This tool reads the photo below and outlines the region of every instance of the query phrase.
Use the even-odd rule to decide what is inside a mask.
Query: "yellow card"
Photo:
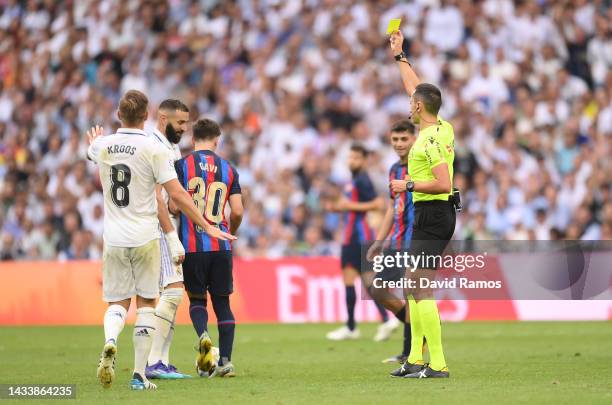
[[[401,19],[391,19],[389,22],[387,29],[387,35],[389,35],[396,31],[398,31],[401,23]]]

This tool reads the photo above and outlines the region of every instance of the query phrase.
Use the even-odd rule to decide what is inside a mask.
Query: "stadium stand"
[[[102,124],[109,134],[117,128],[116,107],[121,93],[133,88],[145,91],[154,105],[169,97],[181,98],[190,106],[192,120],[203,115],[222,122],[223,140],[220,153],[237,165],[246,201],[246,218],[235,246],[240,257],[271,257],[337,254],[339,216],[323,212],[321,201],[350,177],[345,162],[352,141],[359,141],[373,151],[369,171],[380,193],[387,193],[387,171],[394,158],[385,133],[394,120],[406,117],[409,105],[383,33],[390,18],[401,18],[410,58],[423,80],[440,85],[445,96],[441,113],[456,129],[456,184],[463,190],[464,206],[454,237],[465,239],[612,239],[612,203],[610,196],[612,169],[612,9],[605,0],[518,1],[502,0],[467,1],[417,0],[405,4],[388,1],[287,0],[185,1],[98,0],[92,1],[0,0],[0,259],[100,259],[102,243],[102,196],[95,165],[87,161],[85,132],[92,124]],[[187,152],[191,141],[185,138],[180,146]]]

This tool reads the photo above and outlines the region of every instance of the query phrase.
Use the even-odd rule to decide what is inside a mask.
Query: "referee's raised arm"
[[[391,34],[390,39],[390,46],[394,56],[398,64],[403,84],[409,96],[412,96],[416,88],[421,82],[421,81],[408,61],[407,57],[402,48],[404,39],[402,33],[398,30]]]

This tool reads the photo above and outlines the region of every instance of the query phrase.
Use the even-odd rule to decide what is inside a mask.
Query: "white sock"
[[[124,327],[127,313],[126,309],[121,305],[113,304],[108,307],[105,313],[104,318],[104,323],[105,343],[109,342],[110,340],[114,340],[115,344],[117,344],[118,337]]]
[[[170,363],[169,358],[169,354],[170,348],[174,333],[175,330],[174,327],[176,319],[176,312],[175,314],[168,335],[165,340],[164,343],[162,350],[161,357],[163,364],[169,365]]]
[[[139,374],[145,380],[145,369],[148,357],[151,349],[152,341],[156,331],[154,326],[155,318],[155,309],[151,307],[143,307],[138,309],[134,329],[133,341],[135,357],[134,366],[134,372]]]
[[[171,339],[171,332],[177,310],[182,298],[183,292],[183,288],[170,288],[163,291],[155,310],[155,327],[156,333],[152,343],[151,350],[148,360],[150,366],[161,360],[164,361],[163,355],[164,349],[167,340]],[[166,351],[166,358],[164,364],[168,365],[168,356],[169,346]],[[167,346],[171,345],[168,342]]]

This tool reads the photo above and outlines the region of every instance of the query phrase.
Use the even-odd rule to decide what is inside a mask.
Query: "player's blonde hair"
[[[130,90],[122,96],[119,102],[119,106],[118,115],[123,125],[130,126],[135,126],[144,122],[146,118],[148,103],[148,99],[145,94],[137,90]]]

